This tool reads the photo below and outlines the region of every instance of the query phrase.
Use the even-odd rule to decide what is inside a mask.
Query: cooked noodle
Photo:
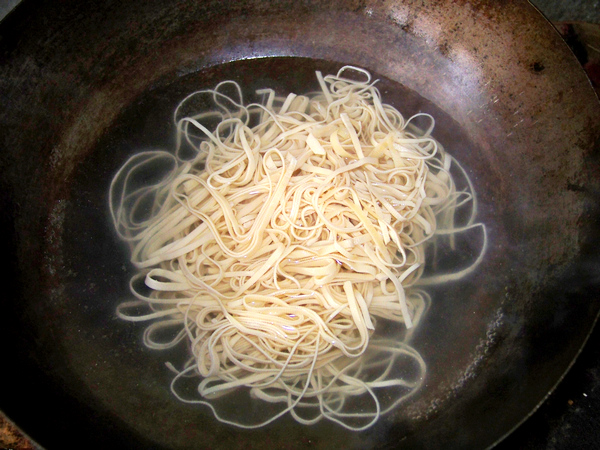
[[[416,286],[457,279],[474,270],[486,250],[485,226],[475,221],[477,209],[473,190],[467,175],[431,136],[435,120],[425,113],[406,119],[393,107],[383,103],[368,71],[344,66],[335,76],[316,74],[322,91],[313,94],[279,97],[270,89],[260,90],[263,102],[244,106],[240,86],[229,81],[187,96],[176,109],[177,143],[176,152],[152,151],[139,153],[128,160],[112,180],[109,206],[116,231],[131,247],[131,260],[140,272],[132,278],[131,291],[136,299],[118,305],[117,316],[128,321],[151,321],[143,336],[147,347],[166,350],[185,340],[192,354],[184,368],[177,373],[170,388],[183,401],[208,405],[220,421],[250,429],[262,426],[289,412],[299,423],[312,424],[324,417],[353,430],[363,430],[415,393],[423,382],[427,366],[417,351],[408,344],[430,302],[428,294]],[[455,273],[423,277],[426,246],[434,235],[450,235],[476,228],[482,229],[482,250],[472,265]],[[267,419],[245,424],[221,415],[214,405],[214,400],[241,387],[249,388],[250,396],[281,407]],[[201,377],[197,389],[200,399],[184,399],[176,387],[183,378],[195,374]],[[384,338],[375,332],[386,321],[405,325],[404,339]],[[157,166],[171,168],[158,183],[145,184],[135,181]],[[217,108],[209,112],[186,113],[199,98],[211,98]],[[468,182],[468,188],[458,192],[449,170],[453,164]],[[455,211],[463,206],[469,209],[467,223],[455,226]],[[430,126],[423,131],[413,125],[417,118],[429,120]],[[174,327],[178,335],[165,342],[158,337]],[[352,410],[353,399],[368,398],[359,412]],[[217,121],[213,130],[202,124]],[[406,367],[404,375],[398,375],[398,367]],[[140,305],[150,310],[139,314]]]

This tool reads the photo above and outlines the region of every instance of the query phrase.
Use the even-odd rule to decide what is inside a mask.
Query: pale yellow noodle
[[[458,165],[470,188],[457,193],[450,171],[453,160],[431,135],[434,119],[423,113],[405,120],[395,108],[383,103],[369,72],[346,66],[335,75],[316,74],[321,91],[310,95],[279,97],[271,89],[259,90],[264,102],[244,106],[240,87],[234,82],[221,83],[214,89],[190,94],[176,109],[177,147],[174,152],[144,152],[129,159],[113,179],[110,192],[111,215],[118,235],[131,246],[133,264],[140,270],[130,285],[136,300],[120,304],[116,313],[125,320],[152,320],[143,337],[149,348],[166,349],[186,340],[193,356],[177,374],[171,388],[183,401],[207,404],[219,420],[246,428],[261,427],[288,412],[301,423],[312,424],[324,417],[352,430],[362,430],[415,393],[423,382],[426,369],[423,359],[408,343],[430,303],[429,296],[415,286],[457,279],[474,270],[484,256],[486,242],[485,227],[476,221],[477,206],[472,186],[465,171]],[[436,233],[451,234],[478,228],[483,231],[483,246],[474,264],[455,273],[422,278],[426,244]],[[282,407],[270,417],[250,424],[222,417],[211,401],[241,387],[248,388],[253,397]],[[135,187],[134,178],[158,162],[171,164],[171,169],[161,182],[149,186]],[[199,399],[185,399],[177,392],[176,383],[193,372],[203,378],[198,384]],[[376,334],[379,320],[406,325],[404,341],[387,339]],[[216,111],[183,113],[196,96],[210,96],[217,107]],[[454,226],[455,209],[472,205],[466,225]],[[361,413],[351,410],[353,397],[368,399]],[[178,329],[173,338],[164,342],[155,337],[168,328]],[[201,120],[212,117],[221,119],[215,131],[204,127]],[[430,126],[423,132],[413,125],[415,119],[429,118]],[[222,92],[224,86],[233,86],[239,98],[230,98]],[[377,392],[387,392],[394,398],[383,406]],[[413,367],[405,377],[396,376],[397,366]],[[140,315],[139,306],[150,308]]]

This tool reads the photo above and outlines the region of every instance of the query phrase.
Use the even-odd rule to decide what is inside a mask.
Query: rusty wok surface
[[[1,327],[3,367],[0,408],[42,446],[84,445],[91,448],[431,448],[484,448],[492,446],[530,414],[562,377],[584,343],[600,311],[598,241],[600,105],[576,59],[543,16],[526,1],[186,1],[155,1],[54,2],[26,0],[0,25],[0,113],[3,253],[6,263]],[[251,89],[273,85],[281,89],[302,91],[315,70],[335,70],[345,63],[364,67],[380,77],[383,97],[409,112],[428,111],[436,115],[438,139],[465,165],[473,180],[481,203],[480,219],[489,227],[490,246],[484,262],[469,279],[433,290],[433,306],[415,344],[430,366],[425,385],[413,399],[363,433],[348,432],[330,422],[304,427],[286,417],[261,430],[244,431],[216,422],[208,410],[176,402],[167,387],[171,377],[161,356],[142,348],[142,328],[115,320],[115,305],[127,296],[128,259],[109,226],[106,195],[111,177],[126,157],[137,150],[170,145],[168,122],[173,106],[189,91],[232,77]]]

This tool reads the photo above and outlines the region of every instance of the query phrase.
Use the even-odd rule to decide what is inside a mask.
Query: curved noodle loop
[[[429,304],[428,294],[416,287],[424,271],[425,245],[440,228],[446,235],[454,231],[454,210],[469,203],[471,216],[461,230],[484,226],[475,222],[476,204],[472,190],[457,191],[450,170],[453,160],[431,135],[435,122],[431,116],[420,114],[432,124],[422,131],[391,106],[383,103],[368,71],[345,66],[335,76],[316,73],[322,92],[280,98],[270,89],[258,91],[263,102],[244,106],[240,88],[233,82],[222,83],[213,90],[199,91],[188,96],[176,109],[177,147],[174,155],[166,152],[146,152],[133,156],[114,177],[110,192],[110,208],[116,231],[130,245],[133,264],[140,270],[130,284],[136,300],[120,304],[116,314],[128,321],[152,321],[143,338],[149,348],[166,349],[186,340],[193,356],[173,380],[172,389],[181,400],[209,405],[219,420],[247,428],[260,427],[288,412],[301,423],[311,424],[324,417],[354,430],[364,429],[419,389],[425,375],[425,362],[407,342]],[[249,388],[250,396],[281,407],[259,423],[238,423],[221,416],[214,405],[216,399],[242,386]],[[202,400],[184,400],[175,388],[182,378],[192,374],[203,377],[197,388]],[[379,323],[403,323],[407,329],[404,340],[384,339],[374,332]],[[162,180],[149,186],[135,180],[155,164],[171,169]],[[197,114],[184,113],[197,96],[211,96],[216,110]],[[366,412],[365,397],[373,406],[370,412],[356,413],[352,406],[359,397]],[[178,334],[163,343],[161,332],[174,326]],[[223,94],[233,86],[239,99]],[[219,122],[212,131],[201,123]],[[385,403],[377,392],[389,390]],[[149,312],[138,315],[141,304],[149,308]],[[470,272],[483,256],[484,248],[476,263],[462,273]],[[397,367],[406,368],[400,377]]]

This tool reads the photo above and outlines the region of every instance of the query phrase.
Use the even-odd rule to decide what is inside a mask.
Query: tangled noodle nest
[[[393,107],[384,103],[368,71],[346,66],[335,75],[316,74],[322,91],[311,94],[280,97],[271,89],[257,91],[264,101],[244,106],[240,87],[233,81],[222,82],[213,90],[196,91],[181,102],[173,115],[177,129],[176,152],[148,151],[133,155],[116,174],[110,187],[110,207],[115,230],[130,245],[132,262],[139,270],[130,283],[135,300],[118,305],[117,316],[130,321],[151,321],[143,336],[146,347],[166,350],[186,340],[192,355],[181,371],[169,365],[177,374],[170,387],[181,400],[210,406],[218,420],[246,428],[261,427],[288,412],[300,423],[312,424],[324,417],[353,430],[362,430],[415,393],[423,383],[427,365],[409,342],[430,302],[428,294],[415,286],[457,279],[474,270],[486,250],[485,226],[476,222],[476,201],[468,176],[431,135],[435,120],[425,113],[406,119]],[[468,268],[452,273],[423,277],[426,246],[434,235],[452,235],[479,227],[484,235],[481,253]],[[219,397],[245,386],[252,397],[276,406],[266,418],[243,423],[223,416],[214,405]],[[198,399],[185,399],[175,389],[180,379],[199,375]],[[393,339],[374,332],[386,323],[404,323],[404,337]],[[157,166],[171,168],[161,180],[151,184],[135,181]],[[195,114],[185,113],[198,98],[212,98],[214,109]],[[467,181],[468,188],[458,192],[450,172],[452,165]],[[455,226],[455,211],[463,206],[469,209],[466,223]],[[430,126],[422,131],[413,124],[417,118],[428,119]],[[168,328],[177,330],[173,339],[159,339]],[[218,123],[212,130],[202,123]]]

